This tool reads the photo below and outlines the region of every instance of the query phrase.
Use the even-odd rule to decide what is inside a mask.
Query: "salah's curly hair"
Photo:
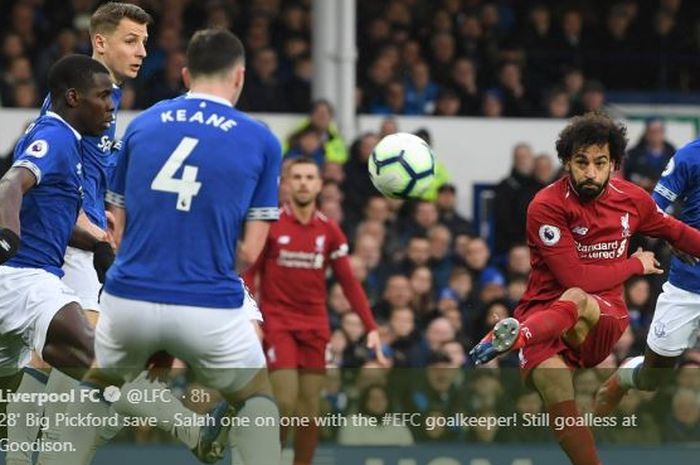
[[[571,121],[560,133],[556,143],[556,148],[558,157],[562,163],[568,162],[579,149],[594,145],[608,145],[612,162],[617,169],[621,166],[628,140],[626,127],[621,123],[617,123],[610,116],[597,112],[592,112],[581,116],[574,117]]]

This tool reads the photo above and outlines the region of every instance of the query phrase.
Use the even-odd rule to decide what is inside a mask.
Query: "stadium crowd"
[[[700,49],[695,21],[698,6],[694,2],[679,0],[558,1],[428,0],[358,0],[358,38],[357,107],[359,112],[383,114],[509,117],[530,116],[565,117],[600,108],[605,104],[605,90],[699,91],[697,58]],[[283,1],[279,0],[137,0],[155,19],[146,59],[138,79],[125,87],[122,109],[144,109],[159,100],[177,95],[183,90],[180,73],[184,60],[184,44],[193,31],[202,26],[230,28],[243,38],[248,56],[248,79],[240,108],[250,111],[281,112],[308,112],[312,66],[310,54],[310,0]],[[0,76],[0,103],[7,107],[36,107],[46,92],[46,77],[49,66],[64,54],[89,51],[89,16],[94,7],[94,0],[7,0],[0,5]]]
[[[380,137],[401,129],[388,117],[376,132],[362,134],[348,145],[336,129],[330,104],[310,101],[310,2],[146,0],[138,2],[157,17],[147,59],[138,79],[124,88],[122,109],[139,109],[184,92],[179,72],[184,63],[183,40],[201,25],[226,27],[241,33],[251,64],[240,108],[250,111],[309,112],[309,117],[285,141],[286,157],[311,156],[323,166],[324,185],[318,208],[341,225],[350,240],[354,275],[363,283],[378,321],[390,367],[379,367],[363,344],[363,325],[336,284],[330,278],[328,308],[334,330],[328,350],[329,369],[324,394],[324,412],[378,416],[388,411],[410,411],[437,418],[461,412],[482,416],[543,412],[539,395],[520,386],[517,356],[498,358],[485,369],[472,369],[465,354],[495,322],[509,315],[525,289],[530,268],[529,251],[525,243],[525,209],[536,192],[558,176],[550,155],[536,155],[526,142],[513,147],[513,168],[495,188],[493,238],[479,238],[469,219],[458,214],[457,190],[471,188],[442,178],[429,198],[408,203],[380,196],[367,177],[367,159]],[[359,0],[358,111],[391,115],[410,114],[566,117],[603,107],[604,89],[691,90],[700,87],[688,56],[697,55],[691,2],[681,0],[596,2],[572,3],[564,9],[556,2]],[[93,9],[93,1],[17,0],[0,4],[0,23],[4,32],[0,52],[0,100],[5,107],[36,107],[45,93],[47,67],[64,54],[89,51],[87,20]],[[612,442],[700,441],[700,351],[688,351],[673,385],[653,397],[635,391],[626,397],[619,414],[640,416],[639,427],[600,430],[600,440]],[[632,323],[602,367],[576,374],[577,401],[582,412],[591,412],[596,386],[625,358],[642,352],[657,293],[666,276],[632,278],[625,288]],[[548,441],[549,428],[402,429],[398,426],[360,431],[345,428],[324,430],[324,435],[345,444],[405,444],[421,440]],[[663,120],[649,119],[643,138],[633,146],[621,174],[650,191],[675,149],[665,141]],[[636,243],[658,252],[667,270],[669,254],[664,245],[636,237]],[[155,433],[143,430],[139,438],[150,441]]]

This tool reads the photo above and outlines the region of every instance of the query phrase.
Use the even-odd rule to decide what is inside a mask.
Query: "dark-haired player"
[[[290,202],[282,207],[279,221],[273,224],[264,249],[254,267],[244,277],[253,290],[257,274],[260,281],[260,302],[265,321],[263,328],[265,349],[275,395],[283,416],[297,415],[311,419],[309,426],[295,428],[294,443],[294,465],[311,465],[318,438],[318,428],[312,419],[320,413],[320,395],[325,375],[326,349],[330,334],[326,305],[326,271],[330,267],[352,307],[363,321],[367,334],[367,345],[384,362],[379,335],[364,291],[353,276],[349,259],[347,241],[340,227],[316,209],[316,200],[323,186],[319,167],[312,159],[303,157],[291,160],[285,170],[284,182],[290,189]],[[288,428],[283,427],[281,438],[284,445]]]
[[[93,333],[84,316],[77,295],[61,281],[63,258],[69,242],[85,250],[94,250],[101,243],[75,223],[83,198],[81,140],[84,135],[98,135],[108,127],[113,117],[112,86],[108,70],[98,62],[86,56],[69,55],[52,66],[48,78],[53,110],[38,118],[27,130],[15,147],[14,164],[0,181],[0,368],[10,371],[18,370],[26,365],[33,349],[49,363],[73,377],[80,378],[90,366],[93,356]]]
[[[135,118],[126,130],[112,186],[106,199],[114,208],[115,224],[125,226],[115,235],[122,238],[116,259],[107,276],[95,338],[96,368],[86,375],[85,381],[94,386],[120,385],[137,375],[152,354],[163,351],[186,362],[201,383],[219,391],[231,405],[237,405],[237,415],[246,419],[236,431],[237,445],[246,464],[278,464],[280,459],[276,406],[271,396],[263,351],[245,306],[250,304],[236,270],[254,263],[264,244],[270,225],[278,216],[278,183],[281,147],[267,127],[234,108],[244,85],[244,49],[239,39],[226,30],[203,30],[193,35],[187,49],[187,65],[182,76],[191,91],[184,96],[158,103]],[[75,451],[40,455],[40,463],[83,464],[100,439],[97,431],[66,427],[61,432],[61,439],[76,444]],[[110,407],[102,404],[78,404],[69,406],[67,414],[104,416]],[[264,416],[263,426],[254,420]]]
[[[622,296],[622,285],[630,276],[661,273],[653,253],[640,250],[628,258],[627,254],[630,237],[636,232],[666,239],[677,248],[694,256],[700,255],[700,233],[662,212],[646,192],[630,182],[610,177],[621,162],[627,141],[625,128],[604,115],[592,113],[574,119],[560,134],[556,145],[558,154],[568,174],[538,193],[530,205],[527,214],[527,240],[532,253],[532,269],[527,290],[515,311],[515,317],[502,320],[470,353],[476,363],[484,363],[507,351],[520,350],[520,363],[525,379],[538,389],[549,411],[551,424],[566,422],[564,428],[554,428],[554,434],[574,465],[599,465],[599,461],[590,429],[582,421],[572,422],[578,415],[575,403],[571,367],[594,367],[606,358],[628,324],[628,312]]]

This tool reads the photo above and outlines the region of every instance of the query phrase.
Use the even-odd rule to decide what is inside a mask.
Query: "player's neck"
[[[222,83],[212,80],[206,80],[202,79],[192,82],[189,91],[192,93],[200,93],[215,96],[227,100],[233,104],[230,87]]]
[[[300,222],[304,224],[308,223],[311,219],[316,209],[315,205],[313,202],[306,205],[299,205],[291,202],[292,211],[296,219]]]
[[[91,58],[102,64],[109,72],[110,78],[113,84],[120,86],[123,82],[123,80],[119,80],[115,75],[111,68],[109,67],[99,55],[94,53]]]

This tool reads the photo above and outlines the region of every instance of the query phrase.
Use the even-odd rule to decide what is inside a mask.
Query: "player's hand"
[[[368,348],[374,351],[377,361],[383,366],[387,366],[388,362],[383,352],[381,339],[377,330],[376,329],[371,331],[367,334],[367,348]]]
[[[700,259],[691,255],[685,253],[669,244],[670,250],[672,254],[682,262],[689,265],[693,266],[700,262]]]
[[[107,271],[112,264],[115,258],[114,250],[109,242],[101,241],[96,244],[93,250],[93,265],[97,273],[99,282],[104,283]]]
[[[649,251],[644,251],[640,246],[632,256],[638,259],[642,263],[644,271],[643,273],[644,275],[655,274],[663,274],[663,270],[659,268],[660,264],[656,258],[653,252]]]

